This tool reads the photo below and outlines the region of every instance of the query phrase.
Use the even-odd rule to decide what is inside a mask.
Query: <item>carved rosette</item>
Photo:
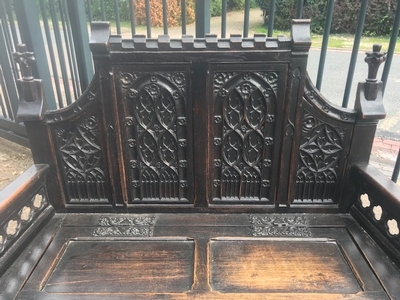
[[[308,203],[333,203],[337,180],[337,175],[339,171],[339,166],[340,158],[343,154],[343,141],[346,130],[342,128],[338,128],[324,122],[306,112],[303,119],[302,135],[300,149],[300,154],[297,172],[296,184],[297,188],[296,191],[295,202]]]
[[[103,156],[98,137],[98,123],[95,116],[90,116],[72,127],[65,129],[59,129],[56,131],[57,141],[59,148],[59,155],[60,157],[66,184],[66,188],[69,202],[108,202],[106,191],[106,183],[103,160]]]
[[[269,181],[271,171],[272,151],[274,144],[274,132],[276,108],[276,92],[279,75],[275,72],[254,73],[250,72],[215,72],[213,82],[215,113],[214,118],[214,156],[213,201],[269,201],[270,186]]]
[[[187,201],[188,197],[187,174],[187,164],[181,163],[188,160],[187,126],[186,113],[187,89],[187,75],[183,72],[120,72],[119,77],[121,91],[128,108],[124,124],[127,136],[126,143],[128,154],[130,184],[132,193],[131,201],[138,201],[143,202],[150,201],[166,201],[170,202]]]

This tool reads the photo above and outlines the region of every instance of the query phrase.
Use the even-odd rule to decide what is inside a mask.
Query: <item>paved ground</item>
[[[33,164],[31,153],[29,149],[10,142],[0,137],[0,191],[9,183],[14,179],[24,172],[28,168]]]
[[[384,100],[385,106],[388,113],[388,117],[380,123],[374,145],[371,157],[371,163],[380,169],[385,174],[390,177],[397,155],[400,144],[400,107],[397,103],[398,97],[397,87],[400,81],[400,77],[392,74],[400,74],[400,56],[395,56],[392,64],[391,73],[392,75],[387,85]],[[348,69],[351,53],[348,51],[328,51],[322,88],[322,93],[328,96],[329,100],[338,105],[341,104],[347,75],[343,72]],[[33,163],[29,149],[14,144],[0,138],[0,190],[24,171]],[[232,33],[242,33],[244,12],[230,12],[227,17],[227,26],[230,30],[229,34]],[[316,49],[312,49],[309,56],[308,69],[311,79],[316,81],[320,50]],[[365,56],[361,52],[358,57],[354,78],[354,83],[364,80],[367,73],[366,65],[363,61]],[[250,14],[250,28],[262,23],[260,10],[252,10]],[[221,23],[219,18],[211,18],[211,32],[220,34]],[[171,28],[169,34],[173,37],[181,37],[181,28]],[[355,96],[356,84],[354,84],[351,94],[349,107],[353,107]],[[187,25],[187,34],[194,35],[195,29],[194,25]],[[158,34],[162,34],[162,28],[153,30],[152,34],[155,38]],[[137,33],[145,33],[145,28],[139,29]],[[248,36],[252,36],[254,33],[251,29]],[[123,33],[125,37],[129,38],[129,33]]]

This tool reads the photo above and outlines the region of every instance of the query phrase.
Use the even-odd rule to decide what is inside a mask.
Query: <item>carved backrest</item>
[[[118,36],[109,36],[108,23],[93,23],[91,45],[96,73],[91,85],[81,98],[66,109],[44,113],[42,121],[33,121],[29,130],[35,162],[49,164],[55,180],[47,189],[54,206],[60,211],[149,211],[172,212],[183,211],[216,212],[272,211],[297,207],[301,210],[344,211],[348,206],[346,198],[342,197],[349,168],[351,141],[356,126],[357,111],[337,108],[327,103],[312,85],[306,75],[307,56],[310,45],[309,22],[297,19],[293,24],[291,38],[267,38],[263,35],[255,35],[252,39],[238,36],[219,40],[213,35],[200,40],[185,36],[180,40],[171,40],[166,35],[152,40],[139,35],[130,40],[123,40]]]

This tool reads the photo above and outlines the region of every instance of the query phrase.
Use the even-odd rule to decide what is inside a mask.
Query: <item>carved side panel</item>
[[[335,194],[338,186],[338,179],[342,170],[341,158],[346,155],[344,141],[347,129],[333,126],[324,122],[306,111],[303,118],[302,133],[299,152],[300,154],[297,171],[296,184],[296,193],[294,203],[333,203]]]
[[[56,138],[59,150],[58,154],[60,158],[66,185],[67,198],[69,203],[77,203],[88,202],[93,203],[104,202],[108,202],[106,183],[106,177],[104,163],[105,158],[100,145],[98,130],[98,118],[94,115],[90,115],[73,126],[66,128],[61,128],[56,130]]]
[[[213,79],[214,107],[214,158],[213,201],[269,201],[271,184],[270,179],[272,174],[271,169],[272,164],[275,127],[278,78],[278,72],[271,71],[269,72],[215,72]]]
[[[125,124],[122,125],[126,133],[125,146],[127,153],[128,185],[131,191],[130,202],[184,202],[188,201],[188,163],[187,118],[186,114],[187,102],[187,74],[183,72],[140,72],[120,71],[119,76],[120,90],[126,106]]]

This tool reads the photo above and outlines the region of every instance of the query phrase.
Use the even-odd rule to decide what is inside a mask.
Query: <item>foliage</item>
[[[367,10],[363,33],[370,36],[377,35],[386,35],[390,34],[392,26],[394,22],[394,16],[396,9],[396,0],[370,0]],[[353,34],[355,33],[359,16],[361,1],[357,0],[335,0],[334,7],[334,11],[332,23],[331,33],[341,33]],[[304,4],[303,17],[312,19],[311,30],[313,33],[322,34],[325,26],[326,18],[326,12],[327,0],[307,0]],[[288,30],[290,27],[291,19],[295,17],[297,0],[277,0],[275,11],[275,28],[281,30]],[[270,0],[255,0],[258,6],[267,11],[268,15]]]
[[[169,26],[176,26],[181,24],[181,2],[177,0],[167,0],[167,18]],[[163,25],[163,5],[161,0],[150,0],[150,16],[152,26],[159,27]],[[135,25],[146,25],[146,10],[145,1],[141,0],[134,0],[135,16]],[[130,15],[129,0],[120,0],[119,5],[120,21],[130,21]],[[106,20],[115,20],[116,16],[115,12],[114,1],[104,1],[104,7]],[[194,0],[186,0],[186,17],[187,23],[193,23],[195,16]],[[101,11],[100,0],[92,0],[92,7],[91,5],[94,20],[101,20]]]
[[[167,6],[168,26],[176,26],[181,24],[181,0],[167,0]],[[163,25],[163,9],[162,0],[150,0],[151,26],[159,27]],[[135,25],[146,25],[146,10],[145,1],[141,0],[134,0],[135,10]],[[130,13],[129,2],[132,0],[120,0],[119,5],[120,21],[130,21]],[[116,20],[114,1],[106,0],[108,1],[104,1],[104,7],[106,20]],[[187,23],[193,23],[195,19],[195,0],[186,0],[186,15]],[[210,10],[211,16],[220,16],[222,12],[222,0],[210,0]],[[245,0],[227,0],[227,11],[243,10],[245,6]],[[101,0],[91,0],[91,7],[94,20],[101,20]],[[256,7],[256,0],[250,0],[250,7]]]
[[[244,10],[245,6],[245,0],[227,0],[227,11],[235,11]],[[210,7],[211,17],[217,16],[221,16],[222,12],[222,0],[210,0]],[[257,5],[256,0],[250,0],[250,8],[257,7]]]

